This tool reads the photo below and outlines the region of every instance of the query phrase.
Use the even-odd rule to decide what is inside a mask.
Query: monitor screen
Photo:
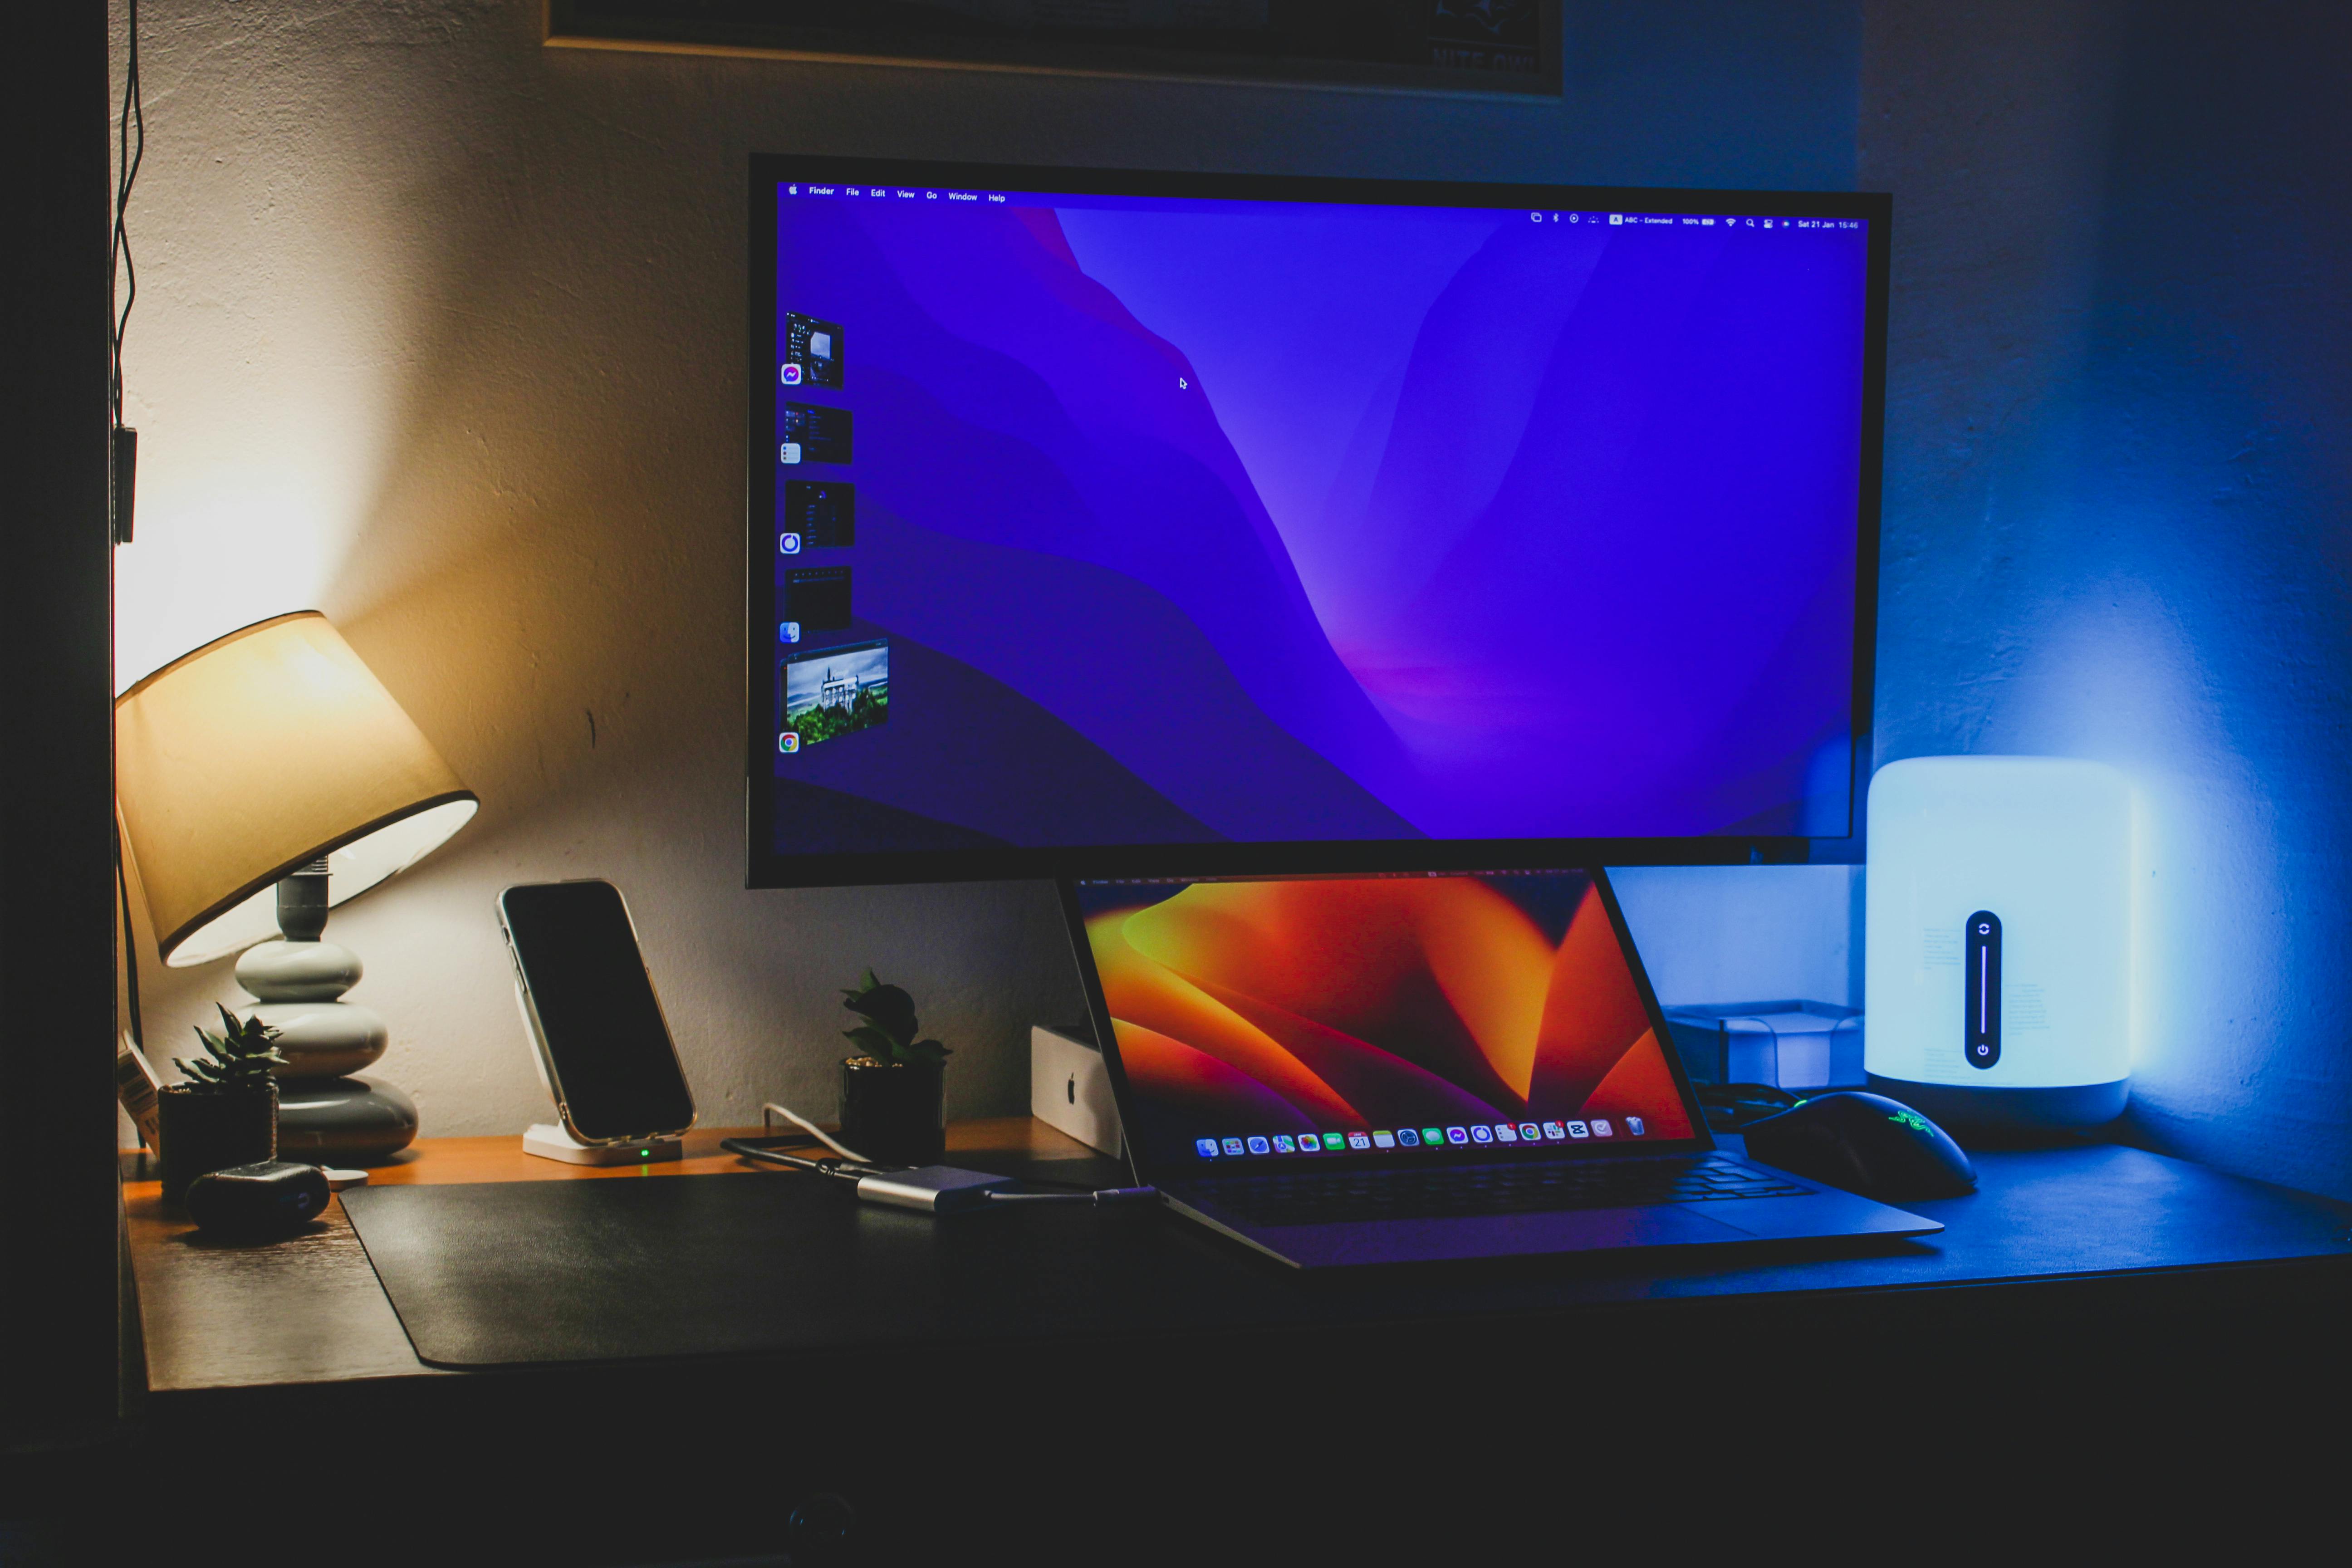
[[[1214,871],[1730,858],[1852,833],[1857,739],[1867,732],[1887,198],[1265,179],[758,159],[753,167],[750,643],[751,875],[756,884],[1173,869]]]
[[[1122,1118],[1140,1170],[1158,1177],[1309,1161],[1455,1162],[1697,1147],[1698,1121],[1601,877],[1581,870],[1255,879],[1087,880],[1073,885],[1097,1031],[1108,1021],[1114,1069],[1123,1075]]]

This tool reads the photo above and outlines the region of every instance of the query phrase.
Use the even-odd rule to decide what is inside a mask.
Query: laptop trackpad
[[[1241,1226],[1270,1249],[1307,1268],[1749,1241],[1753,1236],[1679,1205],[1649,1208],[1599,1209],[1432,1219],[1404,1219],[1297,1226]]]

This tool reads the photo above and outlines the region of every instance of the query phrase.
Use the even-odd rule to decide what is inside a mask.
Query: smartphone
[[[633,923],[618,889],[602,879],[510,886],[498,899],[500,921],[517,975],[519,999],[546,1080],[566,1131],[581,1143],[611,1143],[680,1134],[696,1121],[692,1098],[638,944]]]

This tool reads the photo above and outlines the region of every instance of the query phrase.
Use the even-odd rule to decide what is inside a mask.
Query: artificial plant
[[[173,1059],[186,1080],[185,1088],[194,1091],[227,1094],[266,1088],[271,1081],[272,1068],[285,1064],[285,1058],[272,1045],[279,1031],[264,1024],[258,1016],[241,1020],[216,1003],[224,1026],[221,1034],[209,1033],[198,1026],[194,1030],[209,1059]]]
[[[936,1039],[918,1038],[919,1027],[912,997],[905,989],[882,983],[870,967],[862,987],[843,989],[844,1005],[867,1021],[844,1033],[870,1058],[886,1066],[901,1062],[942,1066],[950,1050]]]

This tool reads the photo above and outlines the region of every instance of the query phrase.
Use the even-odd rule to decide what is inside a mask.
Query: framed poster
[[[565,47],[737,54],[786,58],[1478,93],[1558,96],[1562,89],[1559,0],[548,0],[547,43]]]

